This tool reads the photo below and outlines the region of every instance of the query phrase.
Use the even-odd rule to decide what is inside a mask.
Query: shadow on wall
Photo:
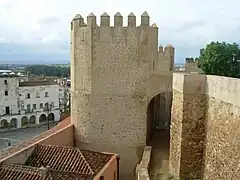
[[[206,88],[206,84],[207,80],[205,75],[197,74],[193,73],[189,74],[185,74],[175,73],[173,80],[173,85],[174,93],[172,111],[172,118],[170,150],[170,162],[171,166],[170,169],[171,173],[175,173],[179,175],[180,179],[188,179],[194,177],[202,179],[204,166],[203,168],[205,146],[206,132],[206,111],[207,103]]]

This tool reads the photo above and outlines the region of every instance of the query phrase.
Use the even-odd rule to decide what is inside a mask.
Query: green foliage
[[[204,73],[211,75],[227,76],[230,77],[240,78],[240,61],[236,61],[240,59],[240,51],[239,46],[235,43],[231,44],[223,42],[224,43],[215,42],[211,42],[213,43],[208,44],[205,49],[201,49],[200,52],[200,56],[198,62],[199,68],[201,68],[202,69]]]
[[[31,66],[27,66],[25,69],[26,72],[32,74],[40,76],[41,75],[45,76],[62,77],[67,77],[69,75],[70,71],[70,67],[53,66],[45,65],[29,65]]]

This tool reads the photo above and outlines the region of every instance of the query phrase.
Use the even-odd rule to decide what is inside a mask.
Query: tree
[[[239,61],[240,57],[240,51],[239,46],[235,43],[231,44],[223,42],[222,43],[216,42],[211,42],[211,43],[207,45],[205,49],[201,49],[200,52],[200,56],[198,60],[198,64],[201,69],[207,74],[212,75],[216,75],[232,77],[240,78],[240,65]]]
[[[68,76],[70,71],[70,67],[53,66],[45,65],[30,65],[25,68],[25,71],[31,74],[37,75],[41,76],[40,75],[48,76],[59,77],[66,77]]]

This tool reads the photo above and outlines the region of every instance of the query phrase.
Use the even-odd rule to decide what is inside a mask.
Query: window
[[[40,103],[40,108],[43,108],[43,103]]]
[[[10,109],[8,105],[6,108],[5,106],[5,112],[6,114],[10,114]]]
[[[30,99],[30,93],[27,93],[27,97],[25,98]]]
[[[8,84],[7,80],[4,80],[4,85],[7,85]]]
[[[45,108],[48,108],[49,104],[47,103],[45,103],[44,107],[45,105]]]
[[[24,104],[21,104],[21,109],[23,112],[24,108]]]
[[[36,104],[33,104],[33,109],[36,109]]]
[[[8,96],[8,91],[5,91],[5,96]]]
[[[40,98],[40,93],[36,93],[36,98]]]
[[[27,106],[27,112],[31,112],[31,105],[29,103]]]
[[[104,176],[100,176],[100,180],[104,180]]]
[[[52,101],[50,106],[53,107],[54,107],[54,101],[53,103]]]
[[[48,97],[48,92],[45,92],[45,97]]]

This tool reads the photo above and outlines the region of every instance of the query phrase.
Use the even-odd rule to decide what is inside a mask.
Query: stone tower
[[[141,16],[141,22],[140,26],[136,26],[136,18],[133,13],[129,14],[127,27],[123,27],[123,18],[120,13],[116,13],[114,17],[114,26],[110,27],[110,16],[106,13],[102,14],[100,20],[100,27],[96,22],[96,16],[92,13],[88,15],[86,23],[81,15],[76,15],[71,24],[71,53],[72,109],[72,122],[75,126],[75,134],[76,146],[78,147],[100,151],[116,152],[120,154],[121,162],[120,170],[122,178],[129,179],[133,179],[133,175],[134,169],[140,158],[147,139],[148,129],[147,110],[148,104],[153,97],[162,92],[171,92],[172,82],[172,70],[174,58],[174,49],[171,45],[164,48],[158,46],[158,27],[154,24],[150,26],[150,17],[146,11]]]

